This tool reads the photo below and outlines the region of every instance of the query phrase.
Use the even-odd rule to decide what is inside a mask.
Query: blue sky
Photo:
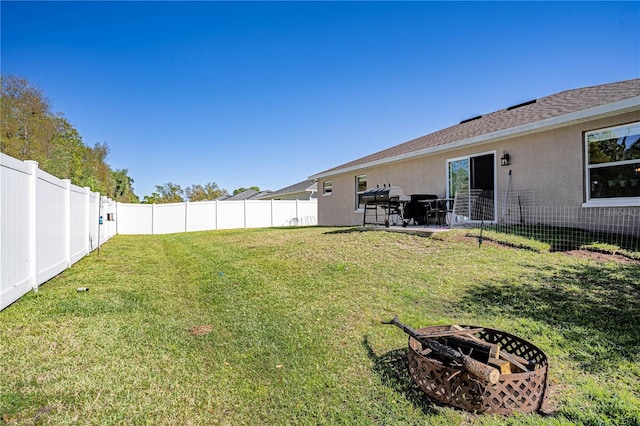
[[[252,186],[276,190],[343,163],[458,123],[466,118],[565,90],[640,77],[640,5],[636,2],[126,2],[1,2],[1,73],[22,76],[48,94],[55,112],[62,112],[78,130],[88,146],[102,141],[110,145],[109,165],[128,169],[138,196],[150,195],[155,186],[171,181],[184,187],[213,181],[226,190]]]

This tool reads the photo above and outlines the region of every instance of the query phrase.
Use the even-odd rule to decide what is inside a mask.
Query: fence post
[[[89,254],[91,250],[90,241],[90,226],[91,226],[90,222],[91,218],[90,209],[90,188],[85,186],[83,189],[84,198],[83,196],[84,206],[84,214],[85,224],[83,233],[85,237],[85,250],[84,248],[85,255]]]
[[[270,226],[273,227],[274,227],[274,201],[272,198],[270,201],[270,215],[271,213],[270,222]]]
[[[297,220],[298,218],[298,223],[300,223],[299,212],[299,201],[298,199],[294,200],[296,201],[296,214],[295,216]]]
[[[101,239],[101,230],[102,224],[101,224],[99,219],[102,215],[102,198],[100,194],[101,193],[96,192],[98,199],[98,218],[97,239],[97,244],[98,242],[97,249],[98,255],[100,255]]]
[[[37,222],[36,218],[37,196],[37,180],[38,162],[30,160],[24,162],[30,166],[30,175],[28,189],[28,229],[28,241],[29,253],[28,257],[29,265],[29,274],[32,288],[34,292],[38,292],[37,273],[37,266],[36,257],[37,253],[36,246],[37,242],[36,233],[36,226]]]
[[[91,210],[91,214],[90,212],[91,217],[90,224],[92,230],[96,223],[98,223],[99,213],[99,193],[97,192],[92,192],[91,195],[98,200],[98,201],[97,205],[93,208]],[[98,247],[100,242],[96,239],[96,241],[93,245],[93,249]],[[96,237],[97,239],[97,235],[99,231],[99,224],[97,229],[96,227]]]
[[[188,212],[189,200],[185,201],[185,233],[188,232]]]
[[[155,221],[155,203],[153,203],[152,205],[152,209],[151,226],[151,234],[154,235]]]
[[[119,214],[118,212],[119,208],[118,208],[121,203],[122,202],[116,202],[115,211],[115,216],[116,224],[115,222],[116,228],[116,236],[119,232],[119,224],[118,226],[119,220]]]
[[[215,200],[214,202],[215,204],[215,208],[214,210],[215,212],[214,229],[217,230],[218,228],[218,200]]]
[[[247,214],[248,214],[247,210],[248,204],[248,200],[245,199],[243,204],[244,208],[243,221],[244,221],[243,226],[246,230],[247,227]]]
[[[65,192],[64,193],[64,248],[66,267],[68,269],[71,265],[71,199],[70,195],[71,187],[71,183],[70,179],[62,179],[63,184]]]

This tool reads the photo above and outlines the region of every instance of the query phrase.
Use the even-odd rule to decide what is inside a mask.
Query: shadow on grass
[[[439,413],[433,404],[413,381],[410,376],[408,370],[408,348],[403,348],[390,351],[380,355],[376,354],[370,344],[367,335],[363,339],[362,344],[366,351],[368,356],[374,363],[373,372],[381,378],[382,383],[397,392],[401,394],[416,407],[422,411],[425,415],[438,415]]]
[[[363,232],[367,230],[366,228],[358,227],[350,227],[346,228],[343,228],[325,232],[323,233],[327,235],[340,234],[345,234],[358,233]]]
[[[640,362],[640,267],[636,265],[583,265],[554,270],[536,265],[537,271],[522,280],[528,284],[517,282],[484,282],[470,290],[460,302],[466,311],[484,317],[509,317],[528,318],[538,323],[548,325],[553,344],[579,362],[581,368],[589,372],[604,372],[617,370],[622,362]]]

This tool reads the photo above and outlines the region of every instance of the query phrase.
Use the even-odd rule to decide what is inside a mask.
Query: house
[[[303,181],[269,193],[265,195],[260,196],[259,199],[264,200],[309,200],[317,198],[317,183],[312,179],[308,179]]]
[[[489,199],[496,210],[489,217],[496,220],[499,198],[509,190],[527,190],[535,194],[535,203],[544,206],[577,206],[583,209],[610,207],[640,207],[640,79],[630,80],[564,91],[465,120],[456,125],[409,141],[318,173],[309,178],[318,182],[318,223],[325,226],[362,224],[364,210],[361,196],[366,189],[389,184],[402,188],[405,194],[434,194],[441,198],[473,192]]]

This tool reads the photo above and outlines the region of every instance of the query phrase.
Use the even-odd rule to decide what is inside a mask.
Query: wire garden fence
[[[564,251],[582,249],[628,254],[640,259],[640,207],[607,207],[587,208],[579,206],[545,206],[536,204],[534,190],[511,191],[495,204],[492,191],[472,191],[467,196],[456,195],[451,220],[451,226],[473,228],[478,237],[487,236],[497,233],[503,236],[515,236],[538,242],[552,251]]]

